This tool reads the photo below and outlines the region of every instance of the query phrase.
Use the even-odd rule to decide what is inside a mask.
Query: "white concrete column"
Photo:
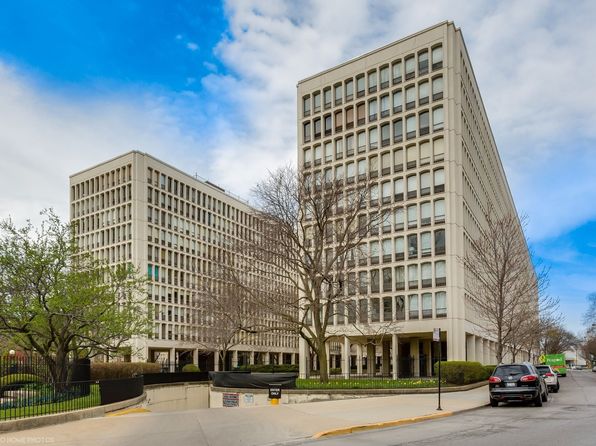
[[[250,351],[249,362],[250,365],[254,365],[255,363],[255,353],[254,351]]]
[[[169,370],[170,372],[174,372],[175,371],[176,359],[176,349],[174,348],[170,348],[168,354]]]
[[[390,367],[390,349],[391,345],[390,341],[386,340],[383,340],[382,345],[382,372],[383,376],[387,376],[389,375]]]
[[[270,352],[265,352],[264,359],[265,366],[270,364],[271,357]]]
[[[214,354],[214,369],[215,371],[219,371],[220,369],[220,355],[219,351],[215,350],[213,354]]]
[[[296,363],[296,358],[297,354],[295,353],[291,353],[290,356],[290,364],[295,365]]]
[[[301,336],[299,339],[299,374],[300,378],[304,378],[308,377],[310,371],[308,369],[308,363],[307,361],[309,349],[307,342]]]
[[[198,349],[196,348],[192,350],[193,364],[198,366]]]
[[[232,353],[232,365],[231,363],[232,369],[238,366],[238,351],[236,350],[235,349]]]
[[[356,360],[357,370],[357,374],[360,375],[363,373],[363,349],[361,344],[357,344],[356,346],[357,354]]]
[[[350,341],[348,337],[344,335],[344,339],[342,353],[342,373],[345,379],[349,378],[350,370]]]
[[[475,335],[466,335],[466,343],[467,361],[476,361]]]
[[[426,364],[426,371],[425,371],[427,376],[432,376],[432,341],[430,340],[424,340],[424,353],[427,359]]]
[[[398,379],[398,350],[399,346],[398,339],[398,335],[396,334],[392,334],[392,376],[394,380]]]
[[[483,339],[483,353],[484,351],[483,358],[483,364],[488,364],[489,360],[490,352],[489,353],[490,344],[488,340]]]
[[[477,336],[475,338],[476,352],[475,354],[476,360],[482,364],[484,364],[483,342],[482,338]]]
[[[410,341],[410,355],[413,357],[414,365],[413,369],[414,377],[420,377],[419,346],[419,339],[415,339]]]
[[[376,346],[368,342],[367,347],[367,373],[370,377],[371,376],[375,374],[376,362]]]
[[[329,374],[331,367],[330,348],[330,344],[328,340],[327,342],[325,342],[326,359],[327,365],[327,370]]]

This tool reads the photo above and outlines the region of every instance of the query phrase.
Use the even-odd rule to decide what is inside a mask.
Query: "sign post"
[[[440,328],[434,328],[433,331],[433,341],[438,343],[438,350],[439,354],[438,363],[438,405],[437,410],[442,410],[441,405],[441,362],[442,354],[441,350],[440,333]]]

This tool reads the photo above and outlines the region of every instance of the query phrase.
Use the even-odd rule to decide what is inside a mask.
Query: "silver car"
[[[535,367],[544,380],[550,392],[557,393],[559,390],[560,386],[557,374],[549,365],[536,365]]]

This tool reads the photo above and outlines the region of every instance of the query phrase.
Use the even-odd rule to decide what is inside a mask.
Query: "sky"
[[[65,220],[68,216],[68,176],[132,149],[140,150],[218,184],[241,197],[250,198],[250,188],[270,170],[296,161],[296,84],[301,79],[444,20],[450,20],[461,28],[518,212],[528,217],[527,236],[535,259],[550,268],[549,294],[559,297],[567,328],[576,333],[582,332],[582,314],[587,307],[586,295],[596,291],[596,112],[596,28],[596,2],[589,0],[466,1],[339,0],[285,1],[281,0],[177,1],[139,0],[69,1],[4,0],[0,12],[0,218],[12,217],[16,222],[36,221],[40,210],[52,206]]]

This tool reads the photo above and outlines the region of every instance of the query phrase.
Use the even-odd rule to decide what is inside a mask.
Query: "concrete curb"
[[[12,432],[31,429],[85,419],[104,416],[107,413],[127,408],[142,403],[146,398],[146,394],[144,391],[142,395],[131,399],[102,406],[98,406],[74,411],[24,418],[0,422],[0,433]]]
[[[393,427],[421,422],[436,419],[448,417],[457,414],[468,412],[479,408],[488,406],[488,402],[480,406],[454,411],[449,411],[426,415],[383,422],[351,426],[343,428],[338,428],[320,432],[313,435],[311,438],[316,439],[340,435],[344,435],[356,432]]]

